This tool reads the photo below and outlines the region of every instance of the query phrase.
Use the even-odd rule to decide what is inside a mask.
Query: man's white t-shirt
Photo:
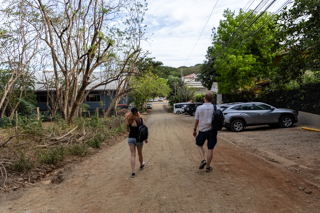
[[[197,107],[195,115],[195,119],[198,120],[199,120],[199,131],[204,132],[208,131],[212,129],[212,119],[213,115],[214,107],[211,103],[204,103],[204,104]]]

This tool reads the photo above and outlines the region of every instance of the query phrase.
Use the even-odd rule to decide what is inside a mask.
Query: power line
[[[186,62],[189,58],[197,44],[203,32],[211,17],[215,8],[216,8],[216,6],[219,0],[217,0],[217,1],[212,10],[210,15],[207,20],[207,21],[200,34],[194,46],[189,55],[185,61]]]
[[[255,0],[249,0],[244,8],[243,8],[243,10],[248,10],[255,1]],[[246,7],[248,8],[246,9]],[[251,2],[251,3],[250,2]],[[247,6],[248,6],[248,7]]]
[[[232,54],[234,52],[244,45],[245,44],[251,39],[261,30],[271,21],[272,21],[275,16],[273,16],[271,17],[261,25],[261,27],[250,35],[243,41],[229,54],[228,53],[228,57],[218,64],[217,67],[219,66],[228,59],[229,59],[229,58]],[[275,14],[279,14],[279,12],[280,12],[289,4],[293,2],[291,0],[287,0],[275,13]]]
[[[223,54],[219,54],[221,51],[226,52],[223,50],[225,46],[226,48],[227,46],[227,51],[235,42],[235,41],[239,39],[239,36],[237,37],[236,38],[237,34],[238,31],[243,29],[244,28],[246,23],[248,23],[247,19],[249,19],[255,12],[259,12],[264,5],[270,0],[261,0],[259,4],[258,4],[254,10],[253,9],[249,15],[248,15],[237,29],[225,44],[225,45],[220,48],[214,55],[213,58],[217,56],[217,55],[220,56]],[[254,1],[251,3],[252,4]],[[247,10],[249,9],[248,7]],[[245,13],[247,12],[246,10]],[[231,42],[231,46],[230,44]]]
[[[268,9],[274,4],[276,0],[273,0],[264,10],[261,14],[256,17],[253,21],[242,33],[242,34],[235,39],[228,48],[223,51],[220,55],[220,56],[224,54],[233,44],[243,36],[243,34],[247,32],[254,23],[258,21],[258,20],[267,10]]]

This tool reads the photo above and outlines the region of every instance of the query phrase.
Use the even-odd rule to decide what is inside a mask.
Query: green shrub
[[[205,100],[203,99],[205,95],[204,93],[200,94],[196,94],[195,97],[195,102],[202,102]]]
[[[16,171],[21,172],[27,171],[33,168],[35,163],[35,161],[32,161],[31,158],[26,158],[25,154],[23,153],[21,153],[21,155],[19,159],[12,165],[12,169]]]
[[[11,123],[13,122],[10,118],[6,117],[2,118],[0,118],[0,128],[7,129],[5,128],[12,127],[13,124]]]
[[[61,147],[55,148],[50,148],[49,150],[43,151],[43,152],[39,154],[40,160],[41,158],[41,163],[46,164],[56,164],[64,159],[66,151],[64,147],[62,145]]]
[[[36,115],[30,115],[26,120],[26,117],[18,115],[18,120],[19,128],[22,128],[24,132],[28,133],[28,134],[41,136],[45,133],[44,132],[42,124],[42,119],[40,118],[39,122],[36,117]]]
[[[96,148],[100,148],[102,143],[106,138],[103,134],[100,133],[98,134],[92,138],[87,141],[87,142],[91,147]]]
[[[74,156],[84,156],[88,153],[87,151],[87,147],[85,145],[81,145],[77,144],[75,145],[74,145],[68,148],[69,153]]]

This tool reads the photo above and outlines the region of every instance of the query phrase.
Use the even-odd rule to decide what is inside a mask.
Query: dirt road
[[[319,189],[306,181],[298,174],[287,170],[276,164],[264,160],[239,147],[220,138],[214,152],[213,166],[214,170],[209,173],[198,169],[200,158],[192,134],[193,124],[188,117],[165,112],[161,104],[153,104],[153,108],[147,118],[147,124],[149,128],[149,144],[144,146],[144,154],[146,165],[144,170],[138,171],[135,178],[130,178],[130,154],[126,139],[102,150],[97,154],[80,163],[67,166],[63,171],[65,181],[60,184],[48,184],[44,181],[33,186],[4,195],[0,196],[0,212],[44,213],[49,212],[168,212],[288,212],[320,212],[320,196]]]

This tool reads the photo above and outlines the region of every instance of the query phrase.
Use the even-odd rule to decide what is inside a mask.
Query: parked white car
[[[173,113],[178,114],[180,114],[184,112],[184,109],[182,107],[187,103],[176,103],[174,104],[173,105]]]
[[[162,102],[164,100],[163,97],[160,97],[159,100],[160,101]]]

